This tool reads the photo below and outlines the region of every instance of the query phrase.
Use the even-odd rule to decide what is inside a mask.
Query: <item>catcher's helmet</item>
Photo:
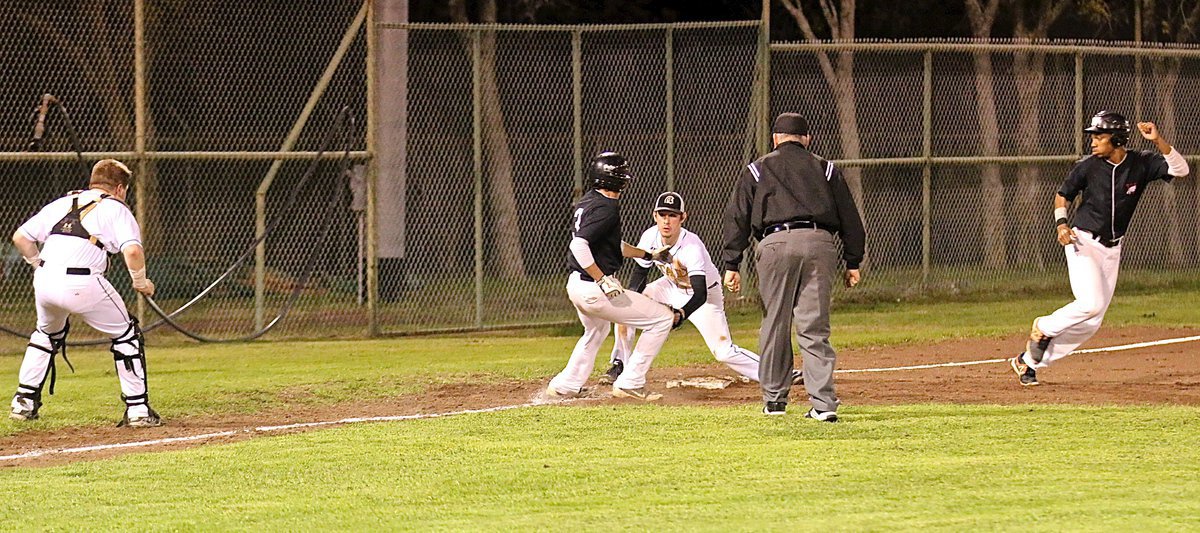
[[[628,163],[623,156],[615,152],[604,152],[595,156],[588,167],[587,174],[592,187],[596,189],[603,189],[618,192],[622,191],[633,177],[629,172]]]
[[[1091,118],[1090,125],[1082,131],[1091,134],[1100,134],[1107,133],[1112,135],[1111,140],[1114,147],[1118,147],[1125,146],[1129,141],[1131,130],[1131,126],[1128,120],[1122,115],[1118,113],[1109,111],[1100,111]]]

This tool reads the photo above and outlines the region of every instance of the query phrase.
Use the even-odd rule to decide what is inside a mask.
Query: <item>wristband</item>
[[[1067,225],[1069,221],[1065,218],[1058,218],[1056,221],[1056,226],[1061,225]]]
[[[643,251],[642,259],[648,261],[652,261],[653,259],[653,255],[652,253],[647,251]]]
[[[133,287],[136,289],[146,288],[147,284],[146,271],[145,266],[137,270],[129,269],[128,271],[130,275]]]
[[[1062,224],[1068,224],[1067,213],[1067,207],[1058,207],[1054,209],[1054,214],[1056,226]]]

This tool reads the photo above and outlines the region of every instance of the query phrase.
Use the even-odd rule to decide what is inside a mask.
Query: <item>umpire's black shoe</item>
[[[623,362],[618,360],[613,362],[611,367],[598,379],[599,384],[608,385],[613,384],[623,371]]]
[[[763,414],[768,415],[785,415],[787,402],[766,402],[763,410]]]
[[[812,408],[805,414],[805,418],[809,418],[824,422],[834,423],[838,422],[838,417],[835,411],[822,411]]]
[[[1010,365],[1015,373],[1019,376],[1020,383],[1024,386],[1035,386],[1039,385],[1035,370],[1023,362],[1023,353],[1010,360]]]

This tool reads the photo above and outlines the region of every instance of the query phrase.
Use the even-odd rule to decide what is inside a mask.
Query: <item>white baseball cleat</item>
[[[573,399],[583,397],[586,393],[586,389],[581,389],[577,391],[569,393],[561,392],[551,386],[548,386],[545,391],[545,396],[547,399],[558,400]]]
[[[14,404],[10,413],[10,418],[14,420],[25,421],[37,420],[39,417],[38,411],[41,404],[32,399],[19,397],[14,399]]]
[[[662,394],[648,392],[644,387],[633,389],[627,389],[614,386],[612,395],[615,397],[635,399],[647,402],[652,402],[662,399]]]

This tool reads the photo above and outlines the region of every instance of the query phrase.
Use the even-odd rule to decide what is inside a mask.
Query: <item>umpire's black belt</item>
[[[766,227],[762,231],[760,239],[777,232],[794,229],[818,229],[826,231],[832,234],[837,233],[836,229],[826,225],[811,221],[802,220],[791,221]]]

